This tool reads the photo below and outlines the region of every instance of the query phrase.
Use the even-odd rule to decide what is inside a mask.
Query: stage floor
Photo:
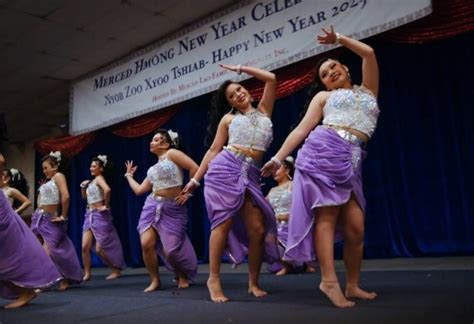
[[[376,291],[380,296],[374,301],[358,301],[355,308],[342,310],[331,306],[328,300],[316,288],[320,277],[319,273],[311,274],[294,274],[278,277],[263,271],[260,285],[271,294],[265,298],[259,299],[249,296],[246,292],[247,275],[245,266],[234,269],[224,264],[222,279],[225,291],[231,301],[224,304],[214,304],[208,300],[206,284],[208,265],[201,265],[195,283],[186,290],[177,289],[173,282],[173,274],[161,268],[162,290],[146,294],[142,292],[149,282],[145,269],[126,269],[122,278],[112,281],[104,280],[107,269],[93,269],[93,279],[79,287],[74,287],[65,292],[54,291],[42,293],[28,306],[14,310],[0,310],[0,324],[19,323],[191,323],[363,323],[468,323],[474,323],[474,257],[436,258],[365,260],[361,283],[364,288]],[[342,264],[338,260],[336,269],[343,270]],[[342,271],[337,272],[342,281],[344,276]],[[8,302],[1,299],[0,306]]]

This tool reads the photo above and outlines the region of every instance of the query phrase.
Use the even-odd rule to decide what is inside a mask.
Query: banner
[[[225,79],[240,81],[250,76],[243,74],[239,76],[219,67],[218,63],[247,65],[273,70],[329,50],[335,46],[319,45],[316,41],[316,35],[321,34],[321,28],[334,25],[337,32],[358,39],[363,39],[421,18],[431,13],[431,0],[396,1],[389,0],[269,0],[265,1],[244,1],[226,10],[208,18],[156,44],[76,82],[71,86],[70,107],[70,133],[76,135],[114,124],[215,90]]]

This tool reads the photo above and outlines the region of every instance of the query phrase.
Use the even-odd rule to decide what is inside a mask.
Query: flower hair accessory
[[[51,151],[49,154],[49,156],[54,157],[58,163],[61,161],[61,152],[59,151],[54,151],[56,152]]]
[[[178,133],[171,130],[168,130],[168,134],[170,137],[174,145],[178,144],[177,143],[176,141],[178,137]]]
[[[292,166],[295,162],[293,157],[292,156],[288,156],[283,160],[286,161],[288,163],[292,164]]]
[[[107,161],[107,156],[105,155],[98,155],[97,158],[98,159],[102,162],[104,167],[107,165],[108,159]]]
[[[12,179],[15,180],[15,178],[19,178],[18,179],[20,178],[20,174],[18,169],[12,168],[11,167],[10,172],[12,176]]]

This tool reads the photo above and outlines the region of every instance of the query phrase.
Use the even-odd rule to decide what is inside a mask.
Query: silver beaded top
[[[60,195],[59,190],[54,180],[54,177],[47,182],[40,186],[39,191],[39,197],[38,202],[40,206],[43,205],[54,205],[59,204],[60,200]]]
[[[380,111],[378,107],[376,99],[370,91],[362,86],[354,86],[353,89],[342,89],[334,90],[329,96],[323,109],[324,115],[323,124],[336,126],[347,127],[360,131],[367,135],[369,137],[371,137],[376,127],[377,121]]]
[[[157,163],[148,169],[147,174],[147,178],[153,186],[153,192],[164,189],[180,186],[183,184],[183,171],[172,161],[165,156],[161,159]]]
[[[285,214],[289,214],[291,205],[292,196],[290,187],[289,183],[284,185],[275,187],[271,189],[268,195],[268,199],[276,215]]]
[[[273,138],[272,123],[268,116],[257,109],[253,109],[245,114],[236,113],[229,127],[229,132],[228,145],[236,144],[248,148],[263,151],[267,150]]]
[[[95,178],[94,180],[90,182],[86,189],[87,199],[88,204],[92,204],[103,201],[104,199],[104,193],[101,187],[97,185]]]

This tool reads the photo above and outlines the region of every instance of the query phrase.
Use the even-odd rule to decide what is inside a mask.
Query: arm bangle
[[[336,32],[336,39],[335,44],[340,44],[341,39],[342,35]]]
[[[279,167],[282,165],[281,161],[277,158],[275,157],[277,156],[273,156],[270,160],[274,163]]]
[[[190,181],[198,187],[200,186],[200,182],[193,178],[191,178]]]
[[[241,64],[238,64],[236,67],[236,73],[239,75],[242,73],[241,68],[242,67]]]
[[[125,173],[124,176],[126,179],[128,177],[132,177],[133,179],[133,174],[129,173]]]

